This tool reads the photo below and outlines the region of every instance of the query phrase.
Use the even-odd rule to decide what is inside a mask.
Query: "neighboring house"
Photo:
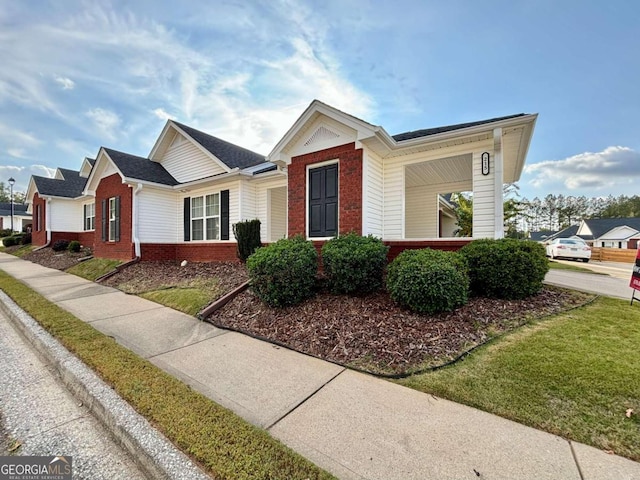
[[[14,232],[22,232],[26,227],[32,223],[31,214],[27,212],[28,204],[19,204],[13,203],[13,228]],[[0,203],[0,230],[11,229],[12,213],[11,202]]]
[[[538,242],[545,243],[551,240],[555,237],[558,232],[554,231],[530,231],[529,234],[529,240]]]
[[[28,201],[45,213],[45,231],[50,231],[49,240],[59,234],[54,207],[67,201],[75,205],[75,229],[62,232],[81,234],[88,221],[86,211],[93,213],[93,245],[95,256],[126,259],[234,260],[237,249],[231,226],[240,220],[260,218],[263,243],[299,234],[320,243],[338,234],[352,232],[380,237],[396,251],[430,245],[439,248],[457,248],[471,239],[450,239],[455,229],[454,209],[445,194],[471,190],[474,195],[474,238],[503,236],[503,183],[517,182],[522,171],[537,115],[517,115],[390,136],[385,130],[314,100],[269,155],[265,157],[169,119],[147,159],[101,147],[94,164],[75,173],[86,182],[80,192],[70,187],[67,170],[59,169],[61,178],[47,179],[67,193],[56,196],[42,180],[34,180],[28,192]]]
[[[595,247],[600,247],[626,249],[636,249],[640,238],[640,218],[608,218],[590,219],[582,220],[578,228],[577,235],[584,239],[591,245]]]

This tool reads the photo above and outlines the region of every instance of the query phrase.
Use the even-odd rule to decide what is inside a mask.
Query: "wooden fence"
[[[591,259],[595,261],[607,261],[629,263],[634,263],[636,258],[637,251],[634,249],[621,249],[613,248],[593,247]]]

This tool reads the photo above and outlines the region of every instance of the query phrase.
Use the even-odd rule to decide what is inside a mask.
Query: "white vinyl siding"
[[[496,228],[495,207],[495,187],[494,183],[495,173],[495,161],[493,150],[486,149],[490,156],[490,171],[489,175],[482,175],[481,168],[481,156],[484,150],[478,150],[473,153],[473,238],[494,238]]]
[[[275,241],[287,237],[287,186],[268,189],[268,194],[269,202],[268,206],[269,230],[269,241]]]
[[[363,153],[363,234],[366,235],[370,234],[381,238],[383,234],[383,169],[381,159],[372,153]]]
[[[165,153],[160,162],[169,173],[179,182],[187,182],[227,172],[227,171],[198,147],[189,140],[184,139],[177,142],[175,140]]]
[[[83,209],[83,205],[80,201],[53,199],[50,204],[50,227],[53,232],[80,232],[84,230]]]
[[[438,237],[438,215],[439,211],[438,192],[438,186],[434,185],[413,187],[406,189],[405,206],[405,238],[410,239],[433,239]]]
[[[181,219],[178,215],[178,203],[179,193],[145,187],[138,194],[137,198],[138,202],[139,214],[138,233],[141,243],[175,243],[182,239],[182,226]],[[180,212],[182,212],[182,205],[180,205]]]
[[[283,188],[285,193],[285,207],[286,205],[287,179],[285,176],[261,181],[255,183],[256,213],[255,218],[258,218],[261,222],[261,242],[270,242],[273,235],[270,235],[269,226],[269,210],[270,195],[269,193],[272,189]],[[287,210],[283,211],[285,226],[285,237],[286,235],[286,230]],[[276,227],[276,233],[277,231],[278,227]]]
[[[246,220],[255,219],[257,214],[256,211],[256,186],[248,181],[242,181],[240,184],[240,215],[241,219]]]

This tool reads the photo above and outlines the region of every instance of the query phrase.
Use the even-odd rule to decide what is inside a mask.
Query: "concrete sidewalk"
[[[630,301],[633,294],[633,289],[629,286],[630,282],[631,274],[625,279],[613,276],[592,274],[567,270],[560,270],[552,269],[545,275],[545,283],[548,284],[601,295]]]
[[[253,423],[267,429],[284,443],[340,478],[351,479],[560,479],[640,479],[640,464],[512,422],[496,416],[359,373],[242,335],[222,330],[160,305],[1,253],[0,268],[75,315],[193,387]]]

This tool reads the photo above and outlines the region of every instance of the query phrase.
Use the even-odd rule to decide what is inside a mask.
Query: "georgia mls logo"
[[[0,480],[71,480],[72,476],[72,457],[68,456],[33,456],[29,457],[11,456],[6,457],[0,457]]]

